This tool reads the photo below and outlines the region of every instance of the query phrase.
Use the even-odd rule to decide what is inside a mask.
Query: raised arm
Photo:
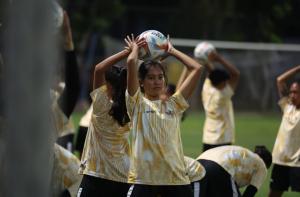
[[[72,31],[69,19],[67,12],[64,11],[64,18],[62,27],[62,31],[64,40],[65,60],[65,72],[64,70],[65,78],[64,76],[65,82],[65,86],[61,95],[58,100],[58,103],[60,107],[64,113],[67,117],[70,117],[77,102],[80,90],[79,74],[77,61],[76,56],[76,52],[74,48],[73,40],[72,35]]]
[[[138,53],[139,47],[145,44],[145,40],[139,40],[134,38],[133,33],[131,36],[127,36],[125,39],[125,41],[127,45],[127,50],[131,52],[130,53],[127,59],[127,84],[127,89],[130,96],[133,96],[136,92],[137,91],[139,86],[138,71]]]
[[[180,86],[181,86],[188,75],[189,74],[187,69],[188,68],[184,67],[182,72],[176,85],[176,92],[178,90]]]
[[[278,77],[277,78],[277,86],[280,98],[281,97],[286,96],[288,94],[288,90],[287,86],[286,81],[292,77],[293,76],[300,71],[300,65],[297,66],[289,70],[282,74]]]
[[[105,59],[99,63],[95,66],[94,74],[93,89],[96,89],[101,86],[105,84],[105,71],[112,66],[128,56],[129,52],[127,49],[125,49]]]
[[[209,58],[210,60],[218,62],[223,65],[226,70],[228,71],[230,76],[229,83],[232,88],[235,89],[238,83],[240,77],[240,73],[238,69],[232,64],[229,62],[218,53],[215,51],[214,51],[209,54]]]
[[[212,62],[208,61],[204,64],[205,69],[206,68],[209,74],[212,70],[214,70],[215,67],[214,66]]]
[[[195,60],[187,55],[176,49],[172,46],[170,42],[169,41],[169,46],[168,53],[176,58],[183,63],[186,69],[188,74],[187,75],[180,86],[179,85],[178,91],[180,91],[184,98],[187,99],[191,96],[194,90],[197,85],[201,74],[202,66]]]

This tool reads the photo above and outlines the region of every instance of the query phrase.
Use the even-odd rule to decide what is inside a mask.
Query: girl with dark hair
[[[283,113],[281,122],[273,148],[273,166],[271,176],[270,186],[269,197],[281,197],[287,190],[288,192],[291,187],[291,191],[300,193],[300,81],[295,79],[296,75],[300,73],[300,65],[298,65],[292,68],[291,68],[283,73],[277,77],[277,86],[280,99],[278,103]],[[288,83],[290,80],[291,84]]]
[[[132,36],[128,36],[125,40],[131,52],[127,59],[127,65],[128,67],[126,101],[128,114],[131,120],[132,144],[132,153],[128,181],[129,183],[134,184],[130,188],[127,196],[134,196],[153,197],[159,195],[163,197],[168,196],[192,196],[189,178],[184,158],[180,134],[180,125],[182,113],[188,108],[188,104],[186,100],[190,97],[198,82],[201,72],[201,65],[191,58],[173,47],[169,41],[167,53],[182,62],[189,71],[189,74],[182,84],[174,94],[164,101],[159,98],[164,93],[167,82],[164,68],[159,62],[151,61],[142,63],[138,70],[138,58],[139,44],[143,40],[137,40]]]
[[[127,183],[129,164],[130,149],[128,141],[129,128],[128,125],[129,119],[127,113],[125,102],[126,79],[127,75],[126,68],[114,65],[128,56],[129,52],[126,49],[109,57],[96,65],[94,73],[93,90],[91,94],[92,102],[92,115],[85,142],[81,160],[81,164],[79,172],[84,175],[78,192],[78,196],[86,196],[90,197],[97,196],[111,196],[113,197],[126,196],[129,186]]]
[[[212,62],[216,62],[221,64],[225,69],[214,68],[214,65],[211,63],[207,63],[204,65],[208,71],[208,75],[204,83],[202,90],[202,101],[206,116],[204,125],[203,130],[203,151],[216,147],[224,145],[229,145],[234,143],[235,137],[234,110],[233,112],[232,96],[233,95],[239,80],[240,74],[239,70],[235,66],[229,62],[218,53],[215,51],[211,51],[207,58]]]

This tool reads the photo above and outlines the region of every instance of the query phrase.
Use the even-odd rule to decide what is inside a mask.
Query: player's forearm
[[[136,92],[139,86],[138,77],[138,48],[134,48],[129,55],[127,59],[127,69],[128,67],[127,74],[127,87],[129,95],[133,96]]]
[[[228,71],[232,77],[239,77],[240,75],[240,71],[232,64],[222,57],[220,56],[218,56],[218,60]]]
[[[294,75],[300,71],[300,65],[297,66],[289,70],[282,74],[278,77],[277,78],[277,86],[278,92],[280,97],[287,95],[288,93],[286,81],[292,77]]]
[[[128,56],[128,51],[124,50],[123,50],[119,52],[114,55],[111,56],[107,58],[101,62],[97,64],[95,68],[95,72],[99,71],[100,70],[105,71],[111,66],[117,63],[123,59]]]
[[[300,65],[297,66],[289,70],[282,74],[278,77],[277,78],[277,83],[285,83],[287,80],[300,71]]]
[[[194,71],[192,70],[197,70],[201,69],[202,66],[195,60],[187,55],[178,50],[174,48],[168,53],[176,58],[183,63],[189,72]]]

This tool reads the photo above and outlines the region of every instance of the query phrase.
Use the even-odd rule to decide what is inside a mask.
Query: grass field
[[[260,145],[264,144],[271,152],[274,143],[281,120],[281,116],[280,112],[273,114],[244,113],[235,113],[236,135],[236,140],[235,144],[243,146],[253,150],[255,145]],[[193,113],[188,113],[186,118],[182,124],[181,131],[182,138],[185,155],[195,158],[201,153],[202,149],[202,130],[204,119],[204,113]],[[259,197],[267,197],[270,177],[270,171],[269,169],[268,177],[262,187],[258,192],[256,196]],[[299,197],[300,195],[299,193],[289,192],[285,192],[283,197]],[[74,118],[75,126],[78,122],[81,114],[75,114]]]

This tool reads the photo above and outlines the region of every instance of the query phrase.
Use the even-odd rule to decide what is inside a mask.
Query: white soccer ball
[[[144,32],[139,35],[139,38],[144,38],[146,42],[146,44],[142,47],[140,48],[139,53],[139,59],[144,60],[157,60],[165,56],[168,49],[168,41],[166,37],[160,32],[155,30],[149,30]]]
[[[210,43],[208,42],[203,41],[205,42],[201,42],[195,47],[194,52],[194,57],[198,59],[201,63],[207,63],[208,61],[208,56],[212,51],[216,51],[215,47]]]

